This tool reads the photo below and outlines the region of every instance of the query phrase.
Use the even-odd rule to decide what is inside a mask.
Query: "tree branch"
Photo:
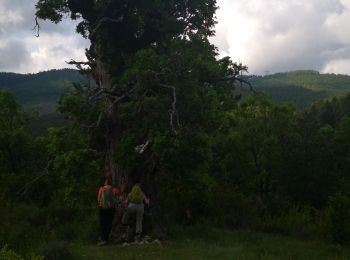
[[[99,20],[97,24],[93,29],[91,33],[93,36],[97,31],[102,25],[103,24],[107,22],[117,23],[121,23],[124,19],[124,16],[122,15],[117,19],[116,19],[108,17],[104,17]]]
[[[158,82],[158,85],[165,88],[172,89],[173,95],[173,100],[170,111],[170,123],[172,130],[174,134],[177,134],[177,132],[174,126],[173,119],[174,121],[174,115],[176,115],[177,122],[177,126],[179,126],[179,120],[176,107],[177,98],[176,95],[176,88],[173,86],[171,86],[164,84]]]
[[[99,127],[100,124],[102,119],[103,113],[104,112],[100,112],[100,113],[96,122],[91,123],[93,124],[88,125],[84,124],[80,124],[82,127],[87,128],[95,128]]]
[[[244,83],[249,86],[250,90],[251,91],[255,93],[256,93],[256,91],[253,87],[249,81],[242,79],[244,78],[238,77],[236,76],[238,75],[234,75],[232,76],[225,77],[219,78],[215,78],[204,81],[204,83],[214,84],[219,82],[228,81],[235,82],[233,81],[238,81],[242,83]]]
[[[84,72],[82,73],[86,73],[90,71],[91,71],[94,65],[94,63],[90,61],[84,62],[80,62],[74,61],[72,58],[70,61],[66,61],[66,63],[71,65],[75,65],[80,72],[80,73]],[[83,68],[83,66],[88,66],[91,68]]]
[[[70,61],[66,61],[67,64],[74,65],[93,65],[93,63],[88,61],[89,62],[80,62],[74,61],[72,58]]]
[[[147,148],[150,142],[148,139],[144,144],[139,145],[134,148],[137,153],[142,154]]]
[[[35,18],[35,25],[32,29],[35,33],[35,37],[39,37],[40,30],[40,26],[38,21],[38,17],[36,15]]]
[[[17,195],[16,201],[17,201],[27,193],[29,189],[33,186],[33,184],[39,180],[43,177],[47,175],[49,175],[49,169],[52,163],[52,160],[49,160],[47,164],[47,165],[42,172],[42,173],[32,180],[24,185],[18,192],[18,197]]]

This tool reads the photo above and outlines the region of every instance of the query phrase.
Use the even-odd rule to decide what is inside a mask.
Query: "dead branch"
[[[89,61],[87,62],[78,62],[72,59],[70,61],[66,61],[67,64],[74,65],[93,65],[93,63]]]
[[[142,154],[147,148],[150,142],[148,139],[144,144],[139,145],[134,148],[137,153]]]
[[[36,15],[35,18],[35,25],[32,29],[35,33],[35,37],[39,37],[40,30],[40,26],[38,21],[38,17]]]
[[[173,86],[165,85],[167,84],[158,83],[158,85],[165,88],[172,89],[173,99],[173,100],[170,111],[170,123],[172,130],[174,134],[177,134],[177,132],[174,126],[173,119],[175,115],[177,118],[177,126],[179,126],[179,120],[177,111],[176,106],[177,99],[176,94],[176,88]]]
[[[84,62],[78,62],[72,59],[70,61],[66,61],[66,63],[71,65],[75,65],[80,72],[80,73],[84,72],[85,73],[89,71],[93,68],[94,64],[94,63],[90,61]],[[90,69],[82,67],[84,66],[89,66],[90,68]]]

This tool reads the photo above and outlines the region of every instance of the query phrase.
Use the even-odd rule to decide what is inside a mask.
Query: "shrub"
[[[74,255],[73,255],[68,246],[65,242],[61,241],[51,241],[48,243],[43,245],[39,251],[39,254],[43,256],[45,260],[60,260],[62,259],[67,260],[71,260],[75,259]]]
[[[77,238],[78,234],[79,231],[76,229],[80,228],[78,224],[76,222],[72,222],[72,223],[63,224],[57,227],[54,231],[54,237],[61,240],[67,241],[71,241]]]
[[[9,249],[7,245],[6,245],[2,247],[0,251],[0,259],[3,260],[23,260],[23,258],[15,252],[14,251]]]
[[[214,196],[216,203],[215,214],[215,220],[221,224],[221,225],[235,228],[244,227],[250,227],[255,225],[258,220],[259,216],[256,204],[251,199],[247,197],[243,194],[236,188],[228,185],[221,185],[215,190]]]
[[[275,217],[268,216],[263,219],[261,228],[265,231],[269,231],[298,236],[303,237],[308,237],[315,234],[315,225],[313,219],[313,209],[308,207],[291,207],[287,212],[283,213],[279,216],[273,216]]]
[[[18,251],[22,251],[29,247],[33,247],[33,241],[37,241],[42,237],[45,221],[40,216],[40,209],[33,206],[21,205],[17,205],[14,207],[0,207],[0,244],[8,244],[12,248]],[[31,221],[35,219],[39,223],[34,223]]]
[[[329,203],[330,216],[329,223],[329,231],[331,238],[336,242],[342,244],[350,241],[350,198],[342,194],[336,194],[335,196],[330,198]]]
[[[99,230],[97,211],[94,209],[93,211],[89,210],[81,210],[80,214],[84,214],[84,216],[82,217],[77,216],[75,220],[70,222],[59,225],[52,230],[52,238],[65,241],[69,241],[78,240],[84,242],[91,242],[95,241],[98,233],[98,228]]]
[[[96,241],[96,238],[99,231],[99,227],[98,220],[97,211],[98,210],[94,209],[93,210],[85,211],[85,215],[83,221],[82,219],[79,226],[78,239],[85,242],[91,242]]]

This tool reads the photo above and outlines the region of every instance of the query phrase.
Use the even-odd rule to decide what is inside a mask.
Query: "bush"
[[[95,208],[81,208],[71,209],[50,207],[40,208],[34,205],[17,204],[10,207],[0,207],[0,245],[6,244],[12,249],[22,254],[26,253],[32,249],[40,247],[42,241],[58,240],[67,241],[71,241],[92,242],[96,240],[98,232],[97,211]]]
[[[78,236],[78,240],[85,242],[92,242],[96,241],[97,235],[99,232],[99,225],[98,220],[97,211],[98,210],[94,209],[89,211],[85,211],[85,215],[83,220],[80,222]]]
[[[81,209],[78,215],[77,213],[74,221],[69,222],[59,225],[52,230],[52,234],[51,238],[66,241],[76,241],[78,240],[82,242],[91,242],[96,241],[97,236],[99,229],[97,210],[96,209],[90,210],[85,210]]]
[[[247,197],[243,194],[236,188],[228,185],[220,185],[216,190],[214,194],[214,201],[216,201],[215,210],[215,220],[221,225],[229,227],[236,228],[245,227],[245,228],[254,226],[257,222],[259,217],[257,206],[251,199]]]
[[[268,216],[264,218],[264,219],[261,223],[261,229],[265,231],[269,231],[302,237],[304,238],[316,235],[316,230],[317,228],[314,222],[313,213],[314,209],[307,207],[293,207],[283,214],[283,213],[279,216],[272,217]]]
[[[15,252],[12,250],[8,249],[8,246],[6,245],[2,247],[0,251],[0,259],[3,260],[23,260],[23,258]]]
[[[350,241],[350,198],[342,194],[336,194],[335,196],[330,198],[329,203],[330,216],[329,217],[329,233],[331,237],[335,242],[343,244]]]
[[[68,246],[66,242],[60,241],[52,241],[48,243],[43,245],[39,251],[39,254],[43,256],[45,260],[63,260],[61,259],[68,260],[74,260],[75,258]]]
[[[8,244],[12,248],[18,251],[22,251],[29,247],[33,247],[33,241],[37,241],[42,238],[45,222],[45,218],[40,215],[40,211],[37,207],[25,205],[17,205],[14,207],[0,207],[0,244]],[[32,222],[34,219],[36,223]]]
[[[71,223],[63,224],[57,227],[53,232],[53,237],[58,239],[66,241],[70,241],[75,240],[78,236],[78,230],[76,229],[80,228],[75,221]]]

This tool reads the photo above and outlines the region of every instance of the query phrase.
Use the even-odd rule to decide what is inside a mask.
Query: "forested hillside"
[[[65,125],[67,122],[62,115],[56,111],[57,102],[61,96],[72,88],[72,83],[88,83],[88,78],[80,74],[78,70],[70,69],[60,69],[41,72],[34,74],[23,74],[0,72],[0,89],[8,90],[13,94],[20,105],[22,105],[26,112],[33,112],[38,113],[32,123],[33,132],[39,135],[46,133],[46,129],[49,127],[57,127]]]
[[[54,108],[60,96],[68,89],[72,82],[80,82],[87,79],[81,76],[77,70],[69,69],[63,69],[59,70],[54,70],[46,71],[34,74],[21,74],[0,72],[0,89],[7,89],[15,96],[19,103],[27,109],[37,109],[40,114],[48,114],[54,112]]]
[[[292,102],[296,104],[298,108],[302,108],[314,101],[319,100],[328,96],[340,95],[350,91],[350,76],[346,75],[326,74],[320,74],[319,72],[310,70],[297,70],[299,71],[294,71],[274,74],[265,76],[251,76],[247,77],[256,90],[266,92],[273,102],[277,103],[288,102]]]
[[[252,75],[246,77],[256,91],[266,92],[269,98],[275,103],[291,102],[296,104],[297,108],[301,109],[314,101],[322,99],[329,96],[340,95],[350,91],[350,76],[345,75],[325,74],[321,74],[316,71],[304,70],[279,73],[266,76],[260,76]],[[46,115],[53,113],[57,101],[62,94],[68,89],[72,82],[78,82],[87,81],[87,78],[80,75],[77,70],[69,69],[64,69],[60,70],[54,70],[42,72],[35,74],[0,73],[0,89],[6,88],[13,93],[21,105],[27,109],[37,109],[42,115],[47,114],[41,119],[48,121],[45,125],[49,124],[50,118],[54,118],[54,115]]]

